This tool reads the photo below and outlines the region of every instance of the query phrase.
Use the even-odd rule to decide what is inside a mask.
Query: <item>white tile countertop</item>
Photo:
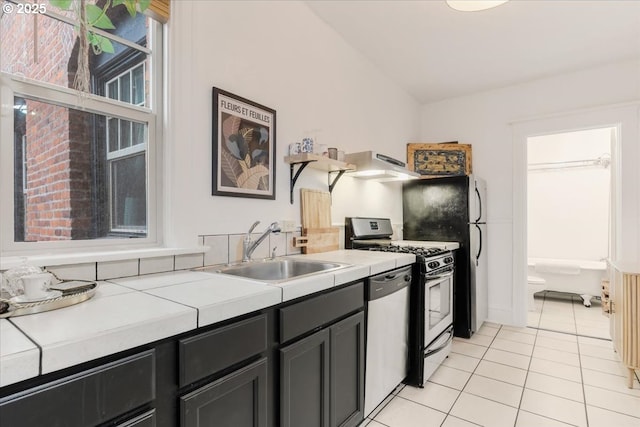
[[[411,264],[415,262],[415,255],[402,253],[377,252],[365,250],[339,250],[337,251],[327,252],[308,255],[296,255],[291,257],[299,258],[302,257],[308,259],[339,262],[355,265],[362,266],[370,269],[364,277],[374,275],[398,267]]]
[[[52,311],[0,320],[0,387],[82,363],[209,325],[376,274],[415,262],[415,255],[351,250],[340,250],[310,255],[296,255],[295,258],[329,261],[351,265],[341,269],[274,284],[226,275],[200,271],[177,271],[101,281],[93,298],[80,304]]]
[[[39,351],[35,344],[31,341],[11,323],[5,319],[0,319],[0,387],[39,375]]]
[[[41,347],[42,354],[41,371],[44,374],[151,342],[194,329],[196,325],[197,313],[191,308],[141,292],[135,292],[115,284],[102,283],[94,297],[85,302],[61,309],[30,315],[11,318],[12,322]]]

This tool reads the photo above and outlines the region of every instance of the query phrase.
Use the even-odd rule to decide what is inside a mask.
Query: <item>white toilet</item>
[[[528,311],[537,311],[534,298],[534,294],[538,292],[546,290],[546,280],[542,278],[535,276],[528,276],[528,292],[529,296],[528,301]]]

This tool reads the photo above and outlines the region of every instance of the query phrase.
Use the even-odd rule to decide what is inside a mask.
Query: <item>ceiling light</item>
[[[459,11],[471,12],[472,11],[479,11],[489,9],[498,6],[507,2],[509,0],[447,0],[447,4],[452,8]]]

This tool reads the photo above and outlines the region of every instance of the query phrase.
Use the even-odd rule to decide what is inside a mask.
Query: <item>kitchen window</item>
[[[155,184],[158,174],[162,102],[162,25],[141,13],[132,18],[122,4],[107,11],[116,29],[100,32],[113,45],[113,52],[89,53],[90,93],[81,93],[74,89],[74,79],[78,65],[78,43],[72,14],[55,8],[47,3],[47,13],[36,15],[0,14],[0,94],[3,108],[0,117],[0,190],[4,201],[0,204],[2,255],[10,255],[21,251],[36,252],[53,248],[100,247],[158,243],[155,224],[158,210]],[[16,3],[6,0],[0,0],[1,5]]]
[[[146,199],[145,174],[146,124],[108,116],[106,129],[107,151],[106,149],[108,183],[110,190],[109,196],[110,220],[110,226],[111,232],[129,234],[131,237],[135,233],[146,233]],[[106,94],[108,98],[141,106],[145,106],[145,63],[143,62],[127,70],[106,83]]]

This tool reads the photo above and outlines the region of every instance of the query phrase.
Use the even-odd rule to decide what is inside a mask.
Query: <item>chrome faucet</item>
[[[261,221],[256,221],[250,228],[243,240],[243,257],[242,261],[245,262],[251,261],[252,254],[259,244],[263,242],[270,233],[279,233],[281,230],[277,222],[273,222],[263,233],[258,239],[252,242],[251,234],[256,227]]]

